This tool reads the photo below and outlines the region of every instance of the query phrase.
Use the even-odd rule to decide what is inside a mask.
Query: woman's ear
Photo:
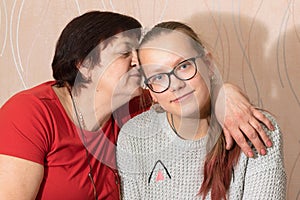
[[[76,66],[84,79],[87,81],[91,81],[91,76],[92,78],[91,71],[90,63],[89,59],[85,59],[82,63],[77,64]]]

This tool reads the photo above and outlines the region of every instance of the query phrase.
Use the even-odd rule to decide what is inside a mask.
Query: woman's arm
[[[35,199],[42,181],[44,173],[44,169],[42,165],[31,161],[26,160],[11,156],[0,154],[0,199],[11,200],[30,200]]]
[[[233,139],[239,145],[244,153],[249,157],[253,157],[254,153],[247,142],[246,137],[249,139],[256,149],[261,155],[266,155],[266,147],[271,147],[272,143],[270,139],[262,128],[261,123],[267,126],[270,131],[274,129],[271,122],[258,110],[249,102],[249,100],[237,86],[227,83],[226,82],[220,90],[217,97],[215,105],[215,113],[220,124],[222,125],[227,143],[226,148],[229,149],[233,146]]]
[[[0,110],[0,125],[1,129],[0,136],[0,199],[10,200],[14,199],[19,200],[35,199],[39,189],[44,173],[44,169],[43,165],[50,138],[46,133],[51,133],[51,126],[46,120],[50,118],[45,112],[47,108],[45,106],[39,99],[32,95],[23,93],[21,93],[16,95],[6,102]]]

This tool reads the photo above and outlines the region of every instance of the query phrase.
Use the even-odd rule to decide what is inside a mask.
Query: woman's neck
[[[53,86],[53,88],[70,119],[78,126],[80,125],[83,129],[90,131],[95,131],[102,127],[110,118],[112,112],[109,106],[106,106],[110,104],[102,105],[105,103],[97,101],[97,105],[95,104],[94,95],[95,97],[94,90],[86,88],[82,89],[78,92],[79,91],[75,92],[69,89],[71,88],[66,86],[64,87],[59,87]],[[93,93],[89,92],[93,91]]]
[[[167,117],[170,125],[173,129],[181,138],[189,140],[198,140],[206,135],[209,128],[209,118],[185,118],[177,115],[173,115],[169,113],[167,113]]]

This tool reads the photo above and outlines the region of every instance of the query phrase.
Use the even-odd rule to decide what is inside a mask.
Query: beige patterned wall
[[[12,95],[18,91],[31,87],[43,81],[51,79],[51,63],[55,44],[61,30],[72,18],[89,10],[109,10],[132,15],[141,21],[144,25],[149,27],[158,22],[171,19],[183,21],[193,26],[214,51],[219,61],[224,80],[236,83],[246,91],[254,103],[270,111],[276,115],[284,134],[284,144],[285,162],[288,175],[288,199],[295,200],[300,200],[300,135],[299,131],[300,117],[300,1],[292,0],[154,0],[36,0],[0,0],[0,100],[0,106]]]

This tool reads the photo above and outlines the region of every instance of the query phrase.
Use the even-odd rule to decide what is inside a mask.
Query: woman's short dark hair
[[[124,31],[128,31],[134,29],[135,36],[139,39],[141,35],[141,24],[135,19],[129,16],[111,12],[91,11],[75,18],[70,22],[67,25],[62,32],[57,42],[55,53],[52,63],[53,76],[56,81],[58,86],[63,86],[66,82],[73,87],[77,74],[79,75],[77,66],[82,63],[85,59],[89,59],[92,64],[99,63],[100,59],[100,49],[98,46],[101,42],[113,36],[114,35]]]

